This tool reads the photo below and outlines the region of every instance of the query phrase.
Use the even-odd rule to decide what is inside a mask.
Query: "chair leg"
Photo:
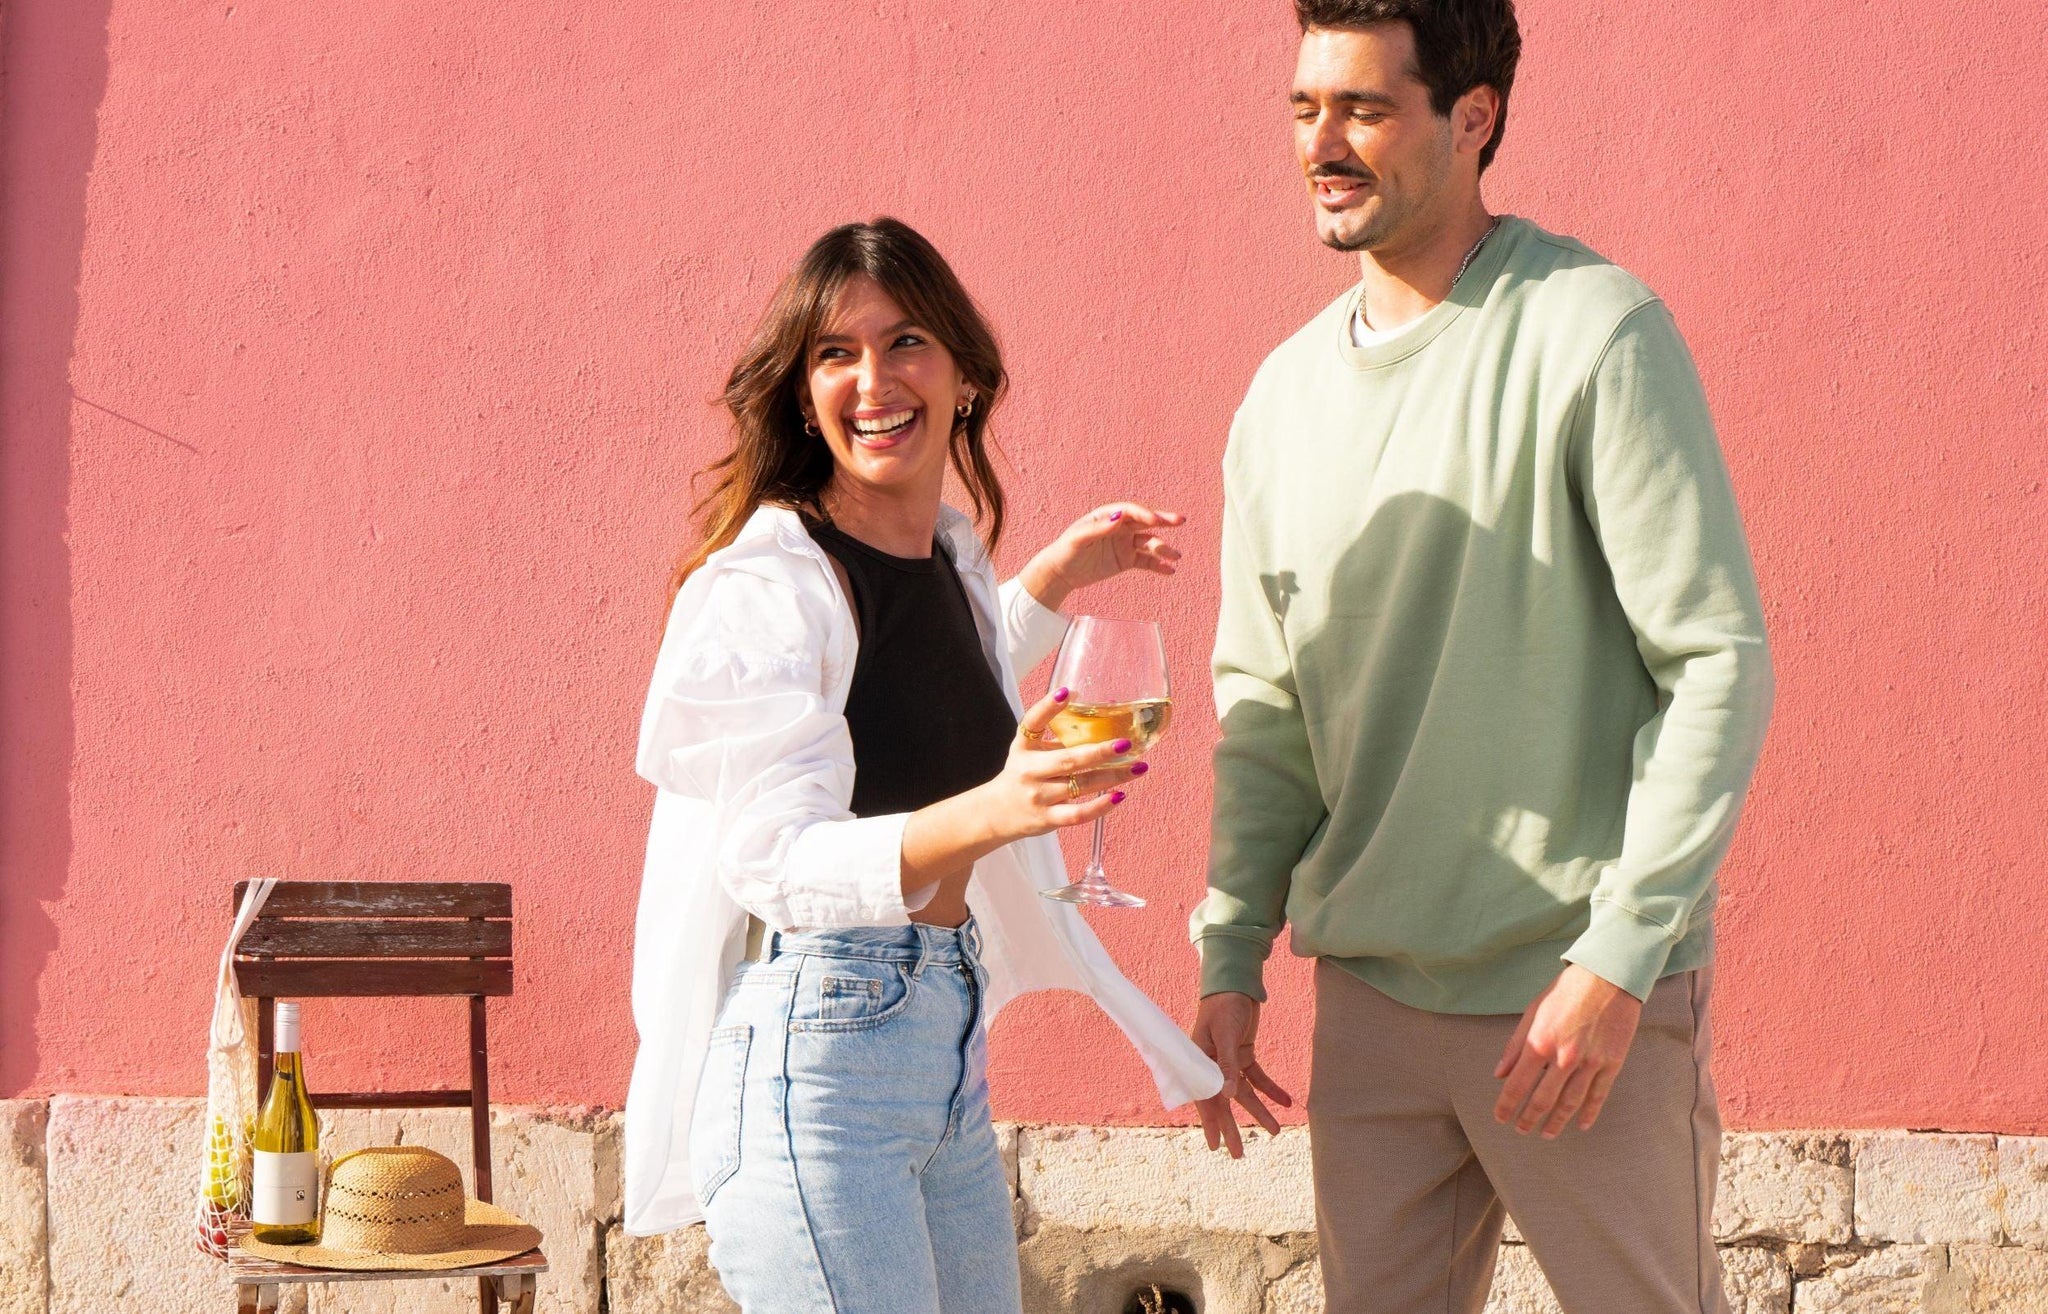
[[[482,1277],[478,1279],[479,1285],[479,1306],[480,1314],[498,1314],[499,1308],[500,1283],[502,1279],[490,1277]]]
[[[273,1314],[279,1307],[280,1289],[277,1284],[237,1284],[236,1289],[238,1314]]]
[[[533,1314],[537,1287],[537,1281],[534,1275],[511,1274],[497,1278],[498,1295],[504,1303],[504,1314]]]

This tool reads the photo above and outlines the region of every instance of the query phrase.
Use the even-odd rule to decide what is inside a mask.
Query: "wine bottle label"
[[[318,1176],[317,1155],[311,1152],[291,1153],[267,1152],[255,1151],[251,1213],[251,1222],[261,1225],[299,1224],[311,1223],[316,1216]]]

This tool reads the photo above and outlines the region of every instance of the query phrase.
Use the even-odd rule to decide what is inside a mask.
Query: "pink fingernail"
[[[1126,796],[1123,791],[1112,791],[1110,798],[1112,804],[1118,804],[1125,800]]]
[[[1132,741],[1126,738],[1115,740],[1111,747],[1115,753],[1121,754],[1129,751],[1132,746]]]
[[[1120,509],[1111,513],[1108,519],[1113,522],[1119,520],[1123,513]]]
[[[1054,701],[1059,702],[1063,702],[1067,700],[1069,696],[1069,690],[1063,687],[1054,692],[1053,697]]]
[[[1143,776],[1149,769],[1149,765],[1145,762],[1140,761],[1132,765],[1130,769],[1130,773],[1135,776]]]

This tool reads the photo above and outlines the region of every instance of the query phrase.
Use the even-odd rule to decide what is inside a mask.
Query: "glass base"
[[[1089,907],[1140,908],[1147,905],[1144,898],[1118,890],[1105,883],[1093,883],[1083,880],[1057,888],[1039,891],[1042,898]]]

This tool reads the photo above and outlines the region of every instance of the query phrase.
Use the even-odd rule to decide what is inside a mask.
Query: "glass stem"
[[[1105,818],[1099,817],[1093,823],[1090,859],[1084,873],[1083,883],[1093,886],[1108,886],[1103,862]]]

